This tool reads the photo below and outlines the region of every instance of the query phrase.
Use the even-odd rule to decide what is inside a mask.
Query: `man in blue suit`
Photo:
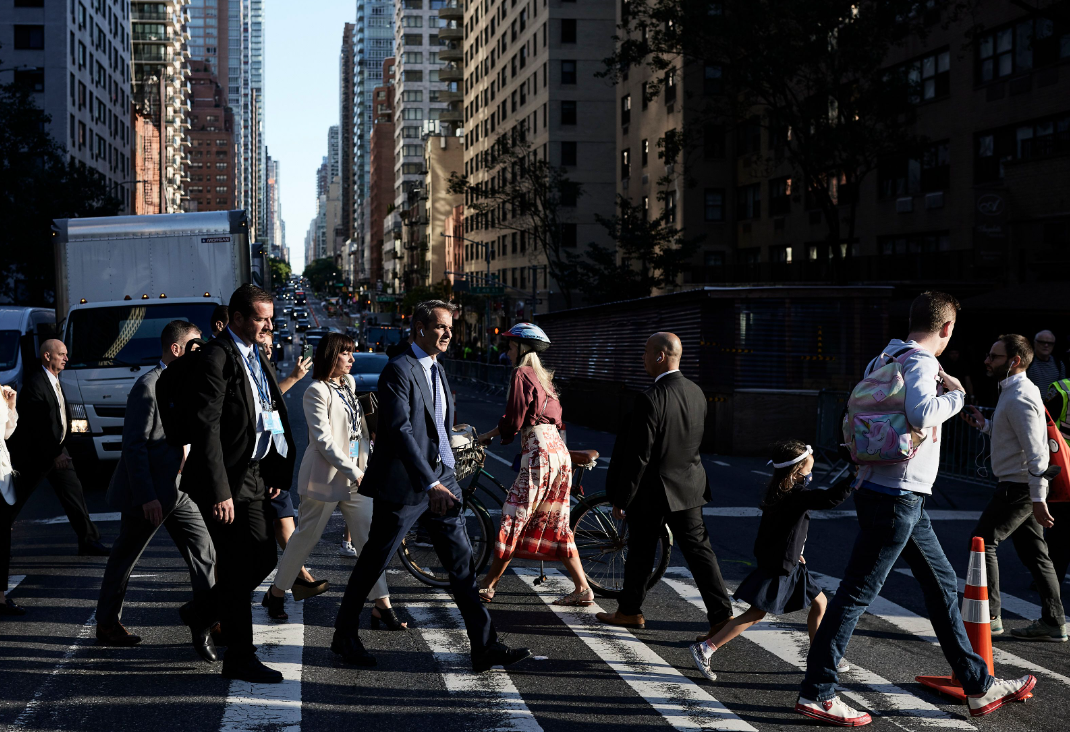
[[[331,649],[347,663],[370,667],[376,663],[358,638],[359,617],[373,584],[386,568],[412,525],[420,520],[449,574],[451,590],[464,620],[472,648],[471,654],[474,671],[482,672],[496,665],[506,666],[531,656],[529,649],[511,649],[499,642],[489,614],[479,598],[470,545],[461,513],[462,495],[454,473],[454,459],[448,436],[455,408],[446,377],[437,359],[450,345],[455,305],[435,300],[418,303],[412,316],[412,346],[390,360],[379,379],[379,412],[375,446],[359,491],[375,500],[369,537],[352,571],[336,621]]]

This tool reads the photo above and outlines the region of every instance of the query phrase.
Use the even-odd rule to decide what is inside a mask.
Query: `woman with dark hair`
[[[372,516],[372,499],[357,493],[366,468],[370,445],[370,434],[349,372],[353,364],[354,341],[341,333],[330,333],[318,343],[313,364],[313,383],[304,391],[303,404],[309,435],[308,444],[301,463],[298,481],[298,492],[301,498],[298,514],[298,528],[290,538],[279,564],[274,583],[269,589],[269,603],[282,603],[286,589],[292,589],[295,601],[310,596],[296,581],[302,564],[320,539],[335,508],[340,509],[351,531],[353,545],[358,554],[367,540]],[[379,577],[369,597],[376,603],[372,613],[372,628],[378,628],[382,623],[390,630],[401,630],[407,627],[398,617],[391,605],[385,575]]]

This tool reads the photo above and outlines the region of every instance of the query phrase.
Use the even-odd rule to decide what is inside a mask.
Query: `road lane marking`
[[[716,460],[712,460],[711,462],[716,465],[723,467],[730,467],[732,466],[728,463],[721,461]]]
[[[26,579],[26,575],[9,575],[8,580],[7,589],[5,590],[5,594],[12,592],[18,587],[20,583]]]
[[[547,581],[537,587],[533,584],[538,575],[538,570],[517,567],[512,569],[587,646],[676,730],[705,730],[709,729],[756,732],[756,728],[737,716],[700,686],[664,660],[626,628],[601,624],[594,615],[603,610],[596,604],[586,607],[572,607],[553,605],[553,600],[571,590],[571,583],[556,569],[546,569]]]
[[[703,507],[703,515],[712,517],[729,518],[744,518],[761,517],[762,513],[761,509],[757,507],[745,506],[741,507]],[[927,510],[931,520],[936,521],[959,520],[969,520],[976,521],[980,516],[980,511]],[[812,520],[825,520],[855,518],[857,513],[853,510],[815,510],[810,512]]]
[[[501,457],[488,450],[487,450],[485,454],[499,462],[512,467],[512,461]]]
[[[95,609],[79,630],[76,639],[66,650],[64,654],[52,668],[44,680],[37,688],[33,696],[25,708],[11,725],[16,728],[25,727],[30,723],[42,704],[42,700],[51,690],[59,674],[77,652],[93,634],[96,626]]]
[[[855,690],[841,687],[840,693],[868,710],[880,707],[873,713],[901,726],[900,721],[917,720],[927,727],[969,730],[977,729],[964,719],[957,717],[901,688],[882,676],[861,667],[851,660],[851,670],[846,672],[847,682],[856,682],[880,697],[880,705]],[[776,616],[767,615],[764,619],[751,627],[741,636],[795,668],[805,671],[809,639],[807,633],[795,629]],[[696,586],[692,583],[666,577],[663,581],[683,599],[699,610],[705,617],[706,609]],[[745,603],[733,602],[733,609],[737,616],[749,608]],[[681,567],[673,574],[691,579],[690,573]]]
[[[441,590],[434,593],[428,602],[406,602],[405,609],[415,620],[415,628],[430,648],[448,692],[465,703],[465,711],[475,713],[484,718],[479,719],[478,729],[491,731],[542,732],[541,728],[507,673],[500,669],[478,675],[471,670],[470,645],[460,611],[446,592]]]
[[[1040,606],[1036,604],[1001,591],[1000,596],[1002,609],[1007,610],[1023,618],[1032,620],[1042,617],[1042,610]],[[913,578],[911,570],[907,568],[901,568],[894,571],[900,574]],[[959,576],[958,581],[958,590],[960,594],[964,593],[965,580]]]
[[[269,729],[273,732],[300,732],[302,717],[302,665],[304,641],[303,603],[290,601],[285,609],[290,619],[286,622],[277,622],[270,619],[260,600],[273,581],[277,570],[273,570],[256,591],[253,600],[253,632],[258,658],[269,667],[282,672],[284,681],[277,684],[258,684],[237,680],[231,680],[219,732],[245,732],[249,730]]]
[[[66,515],[62,515],[45,519],[29,519],[24,521],[25,523],[45,525],[49,525],[70,523]],[[109,522],[121,520],[121,513],[117,512],[109,512],[105,513],[91,513],[89,516],[92,522]]]
[[[877,595],[867,609],[867,613],[879,618],[906,632],[932,644],[940,646],[930,620]],[[993,644],[993,659],[996,665],[1005,664],[1030,671],[1033,675],[1044,676],[1070,687],[1070,677],[1048,669],[1036,663],[1013,654]],[[810,572],[815,581],[829,591],[835,591],[841,581],[837,578]],[[925,669],[915,669],[919,674]]]
[[[750,473],[756,474],[767,477],[771,477],[773,474],[772,472],[757,470],[751,470]]]

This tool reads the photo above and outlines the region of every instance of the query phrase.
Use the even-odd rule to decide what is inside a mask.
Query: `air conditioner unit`
[[[913,198],[908,196],[899,198],[896,201],[896,209],[897,213],[909,213],[913,211]]]
[[[925,206],[927,210],[942,209],[945,205],[945,195],[943,191],[939,191],[925,194]]]
[[[642,184],[646,185],[649,181],[649,177],[647,174],[643,174],[641,180]]]

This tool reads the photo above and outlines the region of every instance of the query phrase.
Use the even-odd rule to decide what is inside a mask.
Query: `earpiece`
[[[424,330],[422,329],[421,328],[420,333],[421,337],[424,337]]]
[[[664,356],[660,354],[659,355],[657,358],[657,362],[659,363],[663,361]]]

